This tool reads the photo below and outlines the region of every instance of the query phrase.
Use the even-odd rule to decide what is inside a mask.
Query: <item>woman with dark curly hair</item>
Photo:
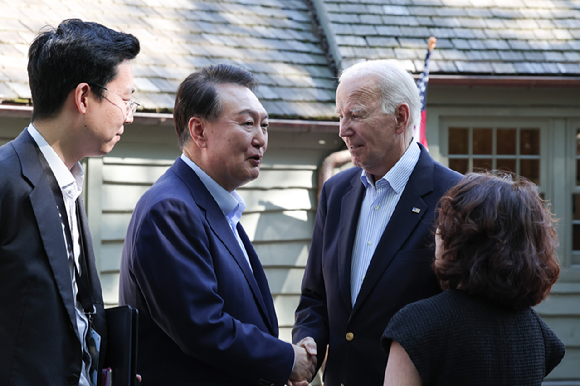
[[[560,363],[565,351],[564,345],[531,307],[539,303],[546,298],[560,271],[555,252],[558,243],[551,213],[545,206],[534,184],[524,179],[513,181],[509,175],[502,176],[489,174],[469,173],[442,197],[436,227],[436,248],[433,266],[444,292],[436,296],[406,306],[391,319],[381,339],[384,350],[389,353],[384,386],[401,385],[541,385],[543,379]]]

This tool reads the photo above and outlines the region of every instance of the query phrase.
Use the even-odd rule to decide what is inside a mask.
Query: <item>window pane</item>
[[[464,174],[468,172],[468,159],[449,159],[449,168],[458,172],[462,174]]]
[[[580,186],[580,159],[577,159],[576,162],[576,186]],[[577,151],[577,155],[580,155],[580,129],[577,130],[576,139],[577,143],[576,145]]]
[[[580,220],[580,194],[573,194],[573,201],[572,199],[573,207],[573,220]]]
[[[540,133],[539,129],[521,129],[521,148],[520,150],[522,155],[540,155]]]
[[[537,185],[540,185],[539,176],[540,162],[536,159],[525,159],[520,161],[520,174],[533,182]]]
[[[516,129],[497,129],[497,144],[496,142],[497,149],[497,154],[504,155],[516,155],[516,133],[517,133]]]
[[[577,250],[576,251],[580,250],[580,225],[578,224],[574,224],[573,227],[573,250]]]
[[[449,154],[468,154],[468,128],[449,128]]]
[[[482,171],[482,169],[490,170],[491,172],[492,168],[492,160],[490,159],[473,159],[473,171],[477,172],[478,171]]]
[[[492,154],[492,129],[477,128],[479,129],[473,129],[473,154]]]
[[[515,173],[516,169],[516,160],[514,159],[497,159],[496,162],[496,168],[503,171],[508,171],[514,173]]]

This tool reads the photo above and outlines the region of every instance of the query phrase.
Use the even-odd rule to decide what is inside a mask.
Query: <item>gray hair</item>
[[[410,114],[409,125],[407,129],[412,131],[414,127],[420,124],[421,120],[421,105],[418,88],[414,80],[409,73],[399,67],[391,61],[387,60],[372,60],[358,63],[344,70],[339,77],[339,83],[356,77],[365,76],[374,76],[377,80],[377,84],[381,99],[382,109],[385,114],[393,114],[397,106],[403,103],[409,105]]]

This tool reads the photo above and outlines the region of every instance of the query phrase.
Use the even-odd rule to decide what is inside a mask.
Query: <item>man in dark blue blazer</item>
[[[302,285],[302,293],[296,316],[293,338],[295,342],[311,336],[317,342],[319,358],[328,353],[324,376],[325,386],[369,386],[382,385],[388,356],[381,348],[380,338],[391,317],[406,304],[428,297],[441,291],[432,269],[434,239],[432,227],[437,203],[444,192],[459,180],[460,175],[434,161],[423,147],[413,140],[413,128],[420,123],[420,105],[417,87],[409,74],[386,61],[371,61],[358,64],[344,71],[340,78],[336,99],[337,111],[340,118],[340,134],[349,149],[355,167],[337,174],[326,182],[321,192],[310,252]]]
[[[83,171],[79,161],[85,157],[107,154],[119,140],[125,123],[131,123],[135,105],[131,98],[134,88],[130,61],[140,50],[139,42],[134,36],[114,31],[102,25],[74,20],[64,20],[56,29],[44,29],[34,40],[29,50],[28,74],[34,107],[31,123],[17,138],[0,148],[0,385],[55,385],[95,385],[103,362],[106,343],[106,324],[101,288],[95,265],[91,238],[81,196]],[[96,356],[91,342],[100,340],[100,356]]]
[[[138,371],[143,377],[142,385],[282,385],[289,381],[301,383],[311,379],[316,365],[315,343],[309,338],[295,345],[279,340],[277,320],[270,291],[262,266],[239,220],[246,204],[234,189],[258,177],[262,158],[267,146],[268,115],[252,91],[257,84],[252,74],[231,64],[206,67],[190,75],[180,86],[176,96],[174,120],[182,155],[139,201],[132,216],[123,251],[120,282],[120,303],[131,305],[140,311]]]

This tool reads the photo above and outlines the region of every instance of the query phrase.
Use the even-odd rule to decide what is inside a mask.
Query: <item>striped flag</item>
[[[415,126],[414,131],[414,137],[416,141],[420,143],[428,150],[428,146],[426,136],[426,110],[427,88],[428,83],[429,79],[429,67],[428,69],[430,55],[435,47],[436,41],[436,37],[429,37],[429,43],[428,50],[426,55],[424,65],[424,69],[418,81],[417,86],[419,88],[421,104],[421,122],[420,127]]]

